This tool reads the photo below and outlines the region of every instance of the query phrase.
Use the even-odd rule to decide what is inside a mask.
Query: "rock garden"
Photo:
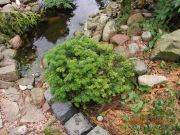
[[[180,0],[174,0],[93,0],[16,0],[0,0],[0,135],[137,135],[178,135],[180,132],[180,26]]]

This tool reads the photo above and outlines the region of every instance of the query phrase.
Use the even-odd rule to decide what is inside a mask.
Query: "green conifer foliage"
[[[93,103],[103,104],[111,101],[112,97],[118,94],[126,91],[131,89],[131,79],[134,75],[133,71],[133,67],[131,63],[128,59],[121,56],[113,52],[113,48],[109,45],[103,44],[92,39],[85,37],[75,37],[67,41],[51,50],[46,54],[46,58],[48,62],[48,68],[46,69],[45,76],[46,79],[50,85],[55,99],[62,101],[68,101],[73,103],[77,106],[83,105],[90,102]]]
[[[45,6],[46,9],[53,8],[61,8],[68,9],[72,8],[73,1],[71,0],[44,0]]]

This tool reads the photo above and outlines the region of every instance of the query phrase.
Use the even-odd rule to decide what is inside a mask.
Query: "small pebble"
[[[27,89],[27,86],[25,86],[19,85],[20,90],[24,91],[25,90]]]
[[[33,86],[31,85],[27,85],[27,89],[29,90],[33,89]]]
[[[126,31],[128,30],[128,25],[121,25],[120,28],[121,30]]]
[[[39,77],[40,75],[38,72],[34,74],[35,77]]]
[[[143,41],[147,41],[147,42],[151,40],[152,39],[152,35],[151,32],[147,31],[145,32],[143,32],[142,35],[143,36],[141,36]]]
[[[98,116],[97,119],[97,121],[102,122],[104,118],[102,117],[104,116]]]

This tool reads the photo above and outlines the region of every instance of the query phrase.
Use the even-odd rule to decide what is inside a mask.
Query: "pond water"
[[[88,18],[89,15],[98,12],[99,9],[103,7],[107,0],[74,0],[75,4],[76,2],[76,7],[74,11],[70,14],[63,13],[59,12],[57,12],[55,16],[51,15],[47,16],[48,20],[47,23],[42,24],[36,31],[36,36],[32,37],[30,41],[26,43],[25,47],[22,48],[18,51],[17,60],[20,64],[21,65],[21,69],[20,69],[22,76],[29,75],[33,73],[39,72],[39,73],[43,71],[40,67],[41,60],[45,52],[52,48],[56,45],[59,44],[72,37],[74,32],[76,31],[80,31],[82,28],[82,24],[84,24]]]

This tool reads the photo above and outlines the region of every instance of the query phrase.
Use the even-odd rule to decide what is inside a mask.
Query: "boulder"
[[[97,126],[92,130],[86,135],[110,135],[108,132],[99,126]]]
[[[6,96],[8,100],[12,101],[17,102],[20,96],[20,95],[19,91],[15,88],[14,87],[10,87],[6,90],[5,91],[5,96]]]
[[[77,113],[79,114],[75,114],[70,120],[65,123],[65,128],[68,134],[69,135],[82,135],[87,133],[92,127],[92,126],[89,122],[83,115],[82,113]]]
[[[111,43],[114,44],[119,45],[123,45],[131,38],[127,35],[121,34],[117,34],[113,36],[110,40]]]
[[[0,89],[6,89],[14,85],[14,83],[12,82],[8,82],[0,80]]]
[[[14,11],[14,7],[10,4],[8,4],[4,6],[1,12],[10,12]]]
[[[6,49],[1,53],[7,58],[14,58],[16,55],[17,51],[13,49]]]
[[[0,0],[0,5],[5,5],[11,2],[10,0]]]
[[[135,59],[134,61],[133,59],[134,67],[134,68],[136,72],[138,75],[142,75],[146,73],[148,69],[147,66],[144,62],[145,61],[140,61],[142,60]]]
[[[21,47],[23,44],[23,42],[20,36],[18,35],[17,35],[14,37],[9,41],[11,46],[13,49],[17,49]]]
[[[73,104],[68,103],[56,102],[51,105],[52,109],[53,112],[57,119],[61,121],[63,123],[64,123],[72,117],[77,111],[72,105]]]
[[[180,29],[178,30],[177,30],[169,34],[166,34],[161,37],[156,43],[152,52],[151,57],[153,59],[169,60],[172,61],[180,60]]]
[[[49,89],[44,92],[44,96],[46,100],[49,104],[52,104],[52,101],[53,97],[51,93],[50,89]]]
[[[5,120],[7,120],[9,122],[14,122],[18,117],[19,108],[16,102],[11,101],[6,99],[2,99],[1,102],[1,107],[3,108],[1,108],[5,115]]]
[[[113,20],[109,20],[111,21],[108,21],[103,30],[102,40],[106,42],[108,42],[112,36],[116,34],[115,23],[115,21]]]
[[[155,75],[143,75],[138,77],[138,81],[140,85],[146,85],[152,87],[156,85],[161,84],[167,82],[167,78],[165,76]]]
[[[136,23],[140,22],[144,20],[144,18],[141,13],[137,13],[132,15],[128,18],[127,24],[130,25],[134,23]]]
[[[43,105],[44,101],[44,89],[40,88],[33,88],[31,91],[31,95],[34,105],[36,105],[40,107]]]
[[[16,65],[11,65],[4,67],[0,68],[0,80],[12,82],[18,80],[19,76],[18,71]]]

